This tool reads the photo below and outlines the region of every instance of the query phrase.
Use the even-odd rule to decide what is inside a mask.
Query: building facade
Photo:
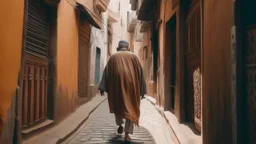
[[[67,0],[27,0],[20,2],[6,2],[5,5],[11,5],[8,9],[1,5],[1,18],[6,19],[10,13],[13,18],[6,20],[6,27],[1,27],[1,35],[5,38],[1,42],[1,60],[5,61],[1,65],[1,82],[5,81],[6,84],[1,83],[1,87],[0,130],[1,134],[0,143],[20,143],[30,137],[35,133],[39,132],[42,125],[47,126],[54,125],[60,122],[73,112],[76,108],[92,99],[97,94],[97,86],[107,59],[107,36],[108,28],[105,26],[108,19],[107,8],[110,0],[92,0],[88,1],[82,0],[73,1]],[[15,27],[10,26],[15,22]],[[12,65],[7,67],[8,63]]]
[[[157,82],[156,80],[157,90],[156,98],[157,105],[161,108],[163,115],[172,128],[173,132],[180,143],[187,143],[182,140],[182,134],[176,132],[180,130],[187,131],[178,125],[172,126],[172,120],[186,125],[185,126],[195,132],[186,139],[189,141],[211,144],[218,143],[255,143],[255,126],[253,122],[255,118],[252,114],[255,109],[253,87],[253,47],[255,47],[254,38],[254,19],[252,15],[255,2],[236,0],[221,1],[211,0],[207,1],[201,0],[139,0],[131,2],[138,6],[138,19],[146,23],[150,23],[150,27],[144,34],[151,34],[150,40],[146,44],[151,45],[153,52],[153,66],[156,62]],[[145,60],[148,50],[141,50],[140,58]],[[158,44],[153,44],[156,38]],[[147,41],[146,35],[143,41]],[[157,49],[156,53],[153,49]]]

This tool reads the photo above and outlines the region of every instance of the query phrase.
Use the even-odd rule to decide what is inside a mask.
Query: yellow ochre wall
[[[66,1],[61,1],[58,6],[57,32],[57,61],[56,59],[57,79],[56,96],[55,100],[56,102],[55,109],[55,116],[57,120],[63,119],[66,115],[70,113],[74,110],[76,106],[78,87],[78,25],[77,21],[78,21],[77,15],[75,9]]]
[[[0,28],[0,133],[1,135],[6,118],[7,112],[10,107],[11,102],[11,98],[15,93],[17,85],[19,71],[20,69],[21,60],[22,40],[23,27],[24,7],[24,1],[20,0],[9,0],[7,1],[2,1],[0,7],[0,17],[1,21]]]

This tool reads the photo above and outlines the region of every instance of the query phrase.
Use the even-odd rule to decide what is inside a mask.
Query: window
[[[94,83],[97,84],[100,82],[100,65],[101,53],[101,49],[97,47],[96,49],[96,53],[95,68],[95,76]]]
[[[147,46],[144,46],[143,49],[143,60],[146,60],[147,58],[148,53],[148,49]]]

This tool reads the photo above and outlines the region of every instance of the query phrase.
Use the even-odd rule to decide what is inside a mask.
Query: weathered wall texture
[[[1,135],[0,136],[0,144],[11,144],[15,143],[16,141],[14,142],[14,137],[15,121],[15,117],[16,113],[15,115],[16,103],[16,93],[13,97],[12,95],[11,105],[9,109],[8,108],[8,112],[6,118],[6,122],[2,130],[3,131]]]
[[[73,7],[66,1],[61,1],[58,6],[57,34],[57,61],[56,59],[57,79],[56,94],[55,103],[55,112],[56,122],[63,118],[68,114],[72,112],[75,108],[77,103],[78,81],[78,19],[75,11]]]
[[[12,115],[14,111],[8,110],[10,107],[12,102],[12,98],[16,91],[18,79],[18,75],[20,70],[21,59],[22,41],[23,26],[24,6],[24,1],[13,0],[11,1],[3,1],[0,6],[0,19],[1,17],[0,34],[1,39],[0,42],[0,62],[1,60],[0,67],[0,136],[2,131],[6,134],[5,130],[3,131],[4,126],[7,121],[12,123],[13,117],[7,117],[7,115]],[[11,130],[10,126],[8,131],[12,131]]]
[[[202,64],[203,86],[202,90],[203,94],[203,143],[212,144],[223,144],[232,143],[231,113],[231,98],[230,100],[231,92],[231,40],[232,14],[232,0],[209,0],[204,2],[204,39]]]

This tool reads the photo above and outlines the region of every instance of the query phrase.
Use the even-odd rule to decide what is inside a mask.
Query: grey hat
[[[120,40],[118,44],[119,49],[120,48],[124,48],[122,47],[127,48],[129,47],[129,43],[127,41],[121,40]]]

